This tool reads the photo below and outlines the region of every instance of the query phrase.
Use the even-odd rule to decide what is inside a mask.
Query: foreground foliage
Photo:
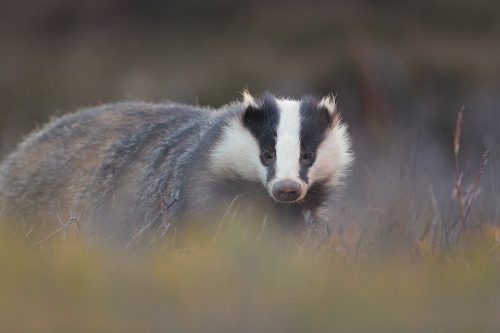
[[[466,256],[434,257],[425,251],[418,255],[409,255],[398,251],[388,254],[361,252],[355,257],[348,257],[339,245],[338,236],[331,236],[320,248],[304,248],[279,236],[251,238],[246,231],[232,230],[215,241],[198,239],[183,248],[165,248],[149,253],[127,249],[105,249],[88,243],[77,237],[53,241],[42,249],[31,244],[16,244],[5,237],[0,246],[0,332],[296,332],[499,332],[500,289],[499,234],[497,228],[487,227],[471,243]]]

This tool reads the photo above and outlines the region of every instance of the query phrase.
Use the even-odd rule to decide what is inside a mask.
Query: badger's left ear
[[[334,94],[330,94],[322,98],[317,107],[327,110],[331,117],[334,117],[336,113],[337,109],[336,100]]]
[[[242,93],[243,101],[243,105],[245,109],[252,108],[257,109],[258,107],[258,105],[254,98],[246,88]]]

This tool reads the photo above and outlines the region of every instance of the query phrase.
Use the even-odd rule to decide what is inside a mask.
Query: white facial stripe
[[[300,156],[300,127],[301,123],[300,114],[300,102],[293,100],[286,100],[278,99],[277,104],[280,116],[277,132],[276,151],[276,168],[275,179],[278,180],[291,179],[295,180],[299,178],[300,166],[299,162]]]
[[[235,176],[250,180],[259,180],[264,184],[267,177],[267,171],[260,161],[260,149],[257,141],[253,135],[245,128],[241,124],[239,120],[234,120],[232,123],[225,127],[224,132],[221,138],[210,155],[210,168],[213,173],[230,177]]]

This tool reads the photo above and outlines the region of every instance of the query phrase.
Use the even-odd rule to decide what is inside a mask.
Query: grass
[[[0,278],[0,331],[6,332],[309,332],[497,332],[500,327],[500,300],[499,229],[488,230],[467,257],[434,258],[431,253],[416,260],[399,253],[388,254],[373,253],[347,260],[337,249],[335,239],[329,240],[329,250],[318,251],[275,243],[276,237],[262,239],[257,245],[236,228],[225,238],[221,238],[215,243],[197,239],[195,247],[187,247],[180,250],[165,249],[146,254],[128,250],[112,251],[90,246],[79,238],[54,241],[43,250],[3,241],[0,250],[1,273]]]

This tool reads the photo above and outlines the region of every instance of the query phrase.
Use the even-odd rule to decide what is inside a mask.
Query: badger
[[[306,217],[316,216],[341,186],[353,158],[347,127],[340,118],[333,94],[320,98],[306,96],[300,99],[280,98],[268,92],[256,98],[246,91],[241,99],[216,109],[172,103],[154,104],[142,102],[125,102],[84,109],[53,120],[26,138],[0,165],[0,214],[4,221],[30,220],[45,226],[61,220],[61,216],[84,214],[86,218],[83,227],[90,233],[112,234],[127,239],[141,230],[164,230],[173,225],[219,217],[235,199],[259,209],[278,223],[291,228],[304,224]]]

